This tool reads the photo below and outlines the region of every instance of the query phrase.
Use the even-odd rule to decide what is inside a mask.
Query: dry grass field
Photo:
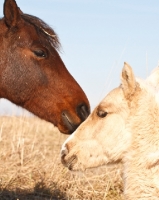
[[[95,169],[88,170],[84,173],[74,173],[63,167],[60,161],[60,149],[63,142],[68,136],[59,133],[57,129],[51,124],[34,117],[0,117],[0,200],[78,200],[122,200],[121,167],[120,165],[105,167],[105,166]]]

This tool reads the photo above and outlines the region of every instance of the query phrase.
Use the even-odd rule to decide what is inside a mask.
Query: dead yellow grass
[[[0,200],[12,200],[58,200],[56,199],[65,200],[122,200],[122,188],[120,172],[121,168],[120,165],[98,168],[89,170],[84,173],[73,173],[64,168],[60,162],[60,149],[63,142],[68,136],[59,133],[57,129],[51,124],[36,118],[14,117],[0,117]]]

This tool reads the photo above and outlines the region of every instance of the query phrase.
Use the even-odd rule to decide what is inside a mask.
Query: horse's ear
[[[16,0],[5,0],[4,5],[4,10],[3,8],[5,22],[6,24],[9,28],[16,26],[18,21],[20,18],[20,10],[17,5],[15,1]]]
[[[128,98],[132,96],[134,94],[136,86],[136,82],[134,74],[132,69],[125,61],[124,66],[122,72],[121,80],[122,82],[122,87],[125,97]]]

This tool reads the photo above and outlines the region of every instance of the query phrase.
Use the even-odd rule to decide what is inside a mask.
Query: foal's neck
[[[125,194],[127,200],[131,199],[132,200],[140,199],[144,200],[153,199],[159,198],[159,106],[155,99],[154,95],[154,99],[150,98],[151,99],[147,98],[147,102],[141,106],[136,110],[136,114],[130,119],[131,123],[132,142],[130,147],[127,152],[124,159],[124,176]]]

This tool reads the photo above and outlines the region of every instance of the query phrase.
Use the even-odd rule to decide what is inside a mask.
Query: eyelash
[[[47,55],[46,51],[45,51],[41,49],[38,49],[33,51],[34,53],[37,57],[46,58],[47,56]]]
[[[108,113],[104,111],[100,110],[98,110],[97,113],[98,117],[102,118],[106,117]]]

